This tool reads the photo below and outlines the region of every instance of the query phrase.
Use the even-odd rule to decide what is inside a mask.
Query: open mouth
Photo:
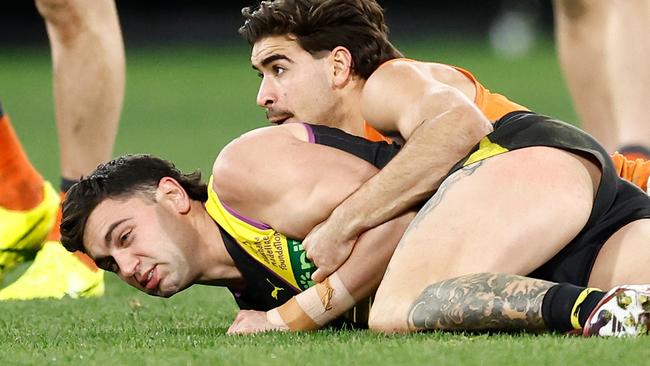
[[[141,283],[146,289],[153,289],[158,285],[159,279],[157,275],[155,269],[158,267],[154,266],[147,272]]]

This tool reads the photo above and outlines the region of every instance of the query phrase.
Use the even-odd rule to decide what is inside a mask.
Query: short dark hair
[[[312,55],[325,50],[330,51],[339,46],[347,48],[352,54],[354,72],[366,80],[381,64],[389,60],[404,56],[388,41],[388,28],[384,19],[384,11],[375,0],[272,0],[261,2],[258,7],[246,7],[241,10],[246,21],[239,31],[252,47],[259,40],[265,37],[290,34],[296,37],[299,45]]]
[[[67,193],[63,205],[63,215],[61,225],[61,241],[67,250],[86,252],[83,241],[84,232],[86,223],[92,211],[105,199],[125,199],[139,194],[149,197],[155,201],[154,192],[163,177],[170,177],[178,181],[191,199],[203,202],[208,201],[207,185],[201,181],[201,174],[198,170],[189,174],[184,174],[169,161],[150,155],[125,155],[109,162],[98,166],[90,175],[72,186]]]

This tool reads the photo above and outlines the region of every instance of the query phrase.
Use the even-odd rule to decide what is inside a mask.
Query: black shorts
[[[650,196],[631,183],[620,178],[614,169],[611,157],[598,142],[585,132],[566,123],[529,112],[511,112],[495,123],[493,132],[486,136],[489,141],[484,141],[482,147],[477,146],[469,155],[452,169],[453,172],[474,161],[481,160],[478,156],[485,158],[486,154],[478,152],[488,145],[498,145],[497,149],[491,149],[499,153],[532,146],[546,146],[566,150],[589,159],[601,167],[602,176],[591,213],[587,223],[578,235],[550,260],[529,274],[530,277],[556,282],[566,282],[586,287],[593,266],[600,249],[611,235],[628,223],[641,219],[650,218]]]

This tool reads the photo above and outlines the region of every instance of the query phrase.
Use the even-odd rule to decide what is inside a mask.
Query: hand
[[[267,317],[267,312],[251,310],[240,310],[232,324],[227,331],[227,335],[244,334],[250,334],[271,331],[286,331],[290,329],[284,325],[273,324]]]
[[[313,228],[302,243],[306,253],[307,258],[311,259],[318,269],[312,275],[312,281],[321,282],[339,268],[346,260],[349,256],[356,242],[358,235],[346,235],[343,226],[338,224],[330,219],[329,219]]]

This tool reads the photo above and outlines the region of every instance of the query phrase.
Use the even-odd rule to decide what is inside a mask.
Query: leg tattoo
[[[444,180],[436,192],[419,211],[407,228],[404,233],[401,240],[398,244],[397,249],[399,249],[404,243],[410,231],[417,228],[424,217],[426,217],[431,210],[439,205],[448,189],[457,182],[464,178],[473,174],[483,163],[483,161],[479,161],[479,162],[472,164],[457,171]]]
[[[427,287],[414,302],[410,309],[407,321],[411,330],[463,330],[476,331],[499,330],[517,330],[540,331],[545,329],[541,311],[543,298],[548,289],[556,284],[551,282],[514,275],[483,273],[463,276],[435,283]]]

